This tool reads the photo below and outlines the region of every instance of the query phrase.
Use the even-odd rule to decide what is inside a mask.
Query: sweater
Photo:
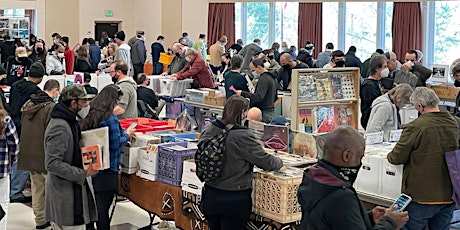
[[[393,164],[404,164],[401,192],[411,196],[414,202],[451,202],[453,190],[448,169],[446,164],[445,153],[451,151],[458,149],[458,144],[459,136],[456,122],[453,116],[446,111],[441,112],[434,112],[423,114],[420,117],[405,125],[404,129],[399,141],[387,157],[388,161]]]
[[[249,92],[249,87],[248,89],[246,78],[241,74],[237,72],[232,71],[228,72],[224,75],[224,79],[226,94],[226,99],[228,100],[231,96],[235,94],[235,92],[229,89],[232,85],[236,90],[241,90],[247,92]]]
[[[146,60],[147,51],[145,46],[145,42],[143,40],[139,39],[133,44],[131,51],[131,53],[133,64],[144,64]]]
[[[158,99],[153,90],[144,86],[138,86],[137,89],[137,99],[142,101],[148,104],[150,107],[154,109],[154,108],[158,107]]]
[[[75,54],[73,50],[71,49],[66,49],[64,52],[65,67],[66,73],[67,74],[73,74],[75,61]]]
[[[371,111],[368,123],[367,124],[366,133],[368,133],[384,131],[384,135],[383,140],[388,141],[389,139],[390,131],[398,129],[398,111],[396,107],[390,98],[388,94],[383,94],[385,95],[380,96],[374,100],[371,107]]]
[[[117,105],[126,110],[125,111],[124,113],[118,116],[119,119],[134,118],[138,117],[137,102],[137,94],[136,90],[137,88],[136,84],[132,78],[130,77],[126,77],[128,78],[122,80],[116,83],[121,87],[121,88],[123,95]]]
[[[200,56],[196,56],[195,59],[190,62],[188,62],[184,68],[180,71],[177,74],[177,78],[178,80],[182,80],[188,78],[192,78],[194,83],[198,84],[200,88],[214,88],[214,86],[210,71],[207,66],[207,65],[204,60]]]
[[[221,55],[225,53],[225,48],[220,42],[216,42],[216,43],[210,46],[209,50],[210,56],[210,60],[209,62],[211,66],[217,67],[221,66]]]
[[[236,124],[228,133],[225,142],[224,166],[219,177],[215,180],[211,182],[206,182],[206,185],[215,188],[228,191],[240,191],[252,188],[253,180],[253,169],[254,165],[267,171],[278,170],[283,166],[282,160],[277,157],[266,153],[253,134],[246,128]],[[204,139],[218,135],[226,125],[219,120],[218,120],[206,126],[200,138],[200,141]]]
[[[177,73],[183,69],[188,63],[186,60],[184,55],[182,54],[175,54],[174,58],[173,59],[168,67],[168,71],[167,69],[168,75],[169,75]]]

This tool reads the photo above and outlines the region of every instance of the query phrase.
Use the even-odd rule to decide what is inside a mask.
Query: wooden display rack
[[[313,130],[314,132],[319,124],[315,124],[316,120],[313,109],[319,106],[334,106],[334,109],[339,108],[347,107],[347,110],[351,110],[351,115],[344,118],[338,118],[339,114],[334,116],[334,121],[336,125],[344,124],[343,119],[350,119],[346,123],[357,129],[359,125],[358,121],[359,111],[359,100],[360,78],[359,68],[355,67],[348,67],[346,68],[320,69],[294,69],[292,72],[292,78],[291,82],[292,86],[291,109],[291,127],[293,130],[306,131],[304,130],[299,130],[300,119],[299,114],[299,109],[312,109]]]

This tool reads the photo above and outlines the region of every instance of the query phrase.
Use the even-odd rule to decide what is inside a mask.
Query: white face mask
[[[390,72],[388,68],[386,68],[382,70],[381,74],[381,78],[385,78],[388,77],[388,76]]]
[[[64,53],[58,53],[57,57],[58,55],[58,58],[64,58],[64,56],[65,58]]]
[[[188,56],[184,58],[186,59],[185,60],[188,62],[192,61],[191,60]]]
[[[268,69],[270,67],[270,63],[269,62],[265,62],[264,65],[264,67]]]

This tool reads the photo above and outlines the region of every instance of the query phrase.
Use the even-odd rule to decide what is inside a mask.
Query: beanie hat
[[[125,39],[125,35],[124,31],[120,31],[115,34],[115,38],[117,38],[121,40],[122,41],[126,40]]]
[[[34,78],[43,78],[43,77],[45,73],[45,69],[41,63],[40,62],[36,62],[32,64],[29,70],[29,77]]]

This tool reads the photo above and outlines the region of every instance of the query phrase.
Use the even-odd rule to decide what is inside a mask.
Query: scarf
[[[63,104],[58,102],[51,113],[51,118],[57,118],[65,120],[70,126],[74,143],[73,153],[71,165],[75,167],[83,169],[83,165],[81,151],[79,144],[81,137],[81,132],[78,123],[76,119],[76,113]],[[80,225],[84,224],[83,207],[82,186],[74,183],[73,186],[74,197],[73,195],[74,203],[74,225]],[[85,182],[86,185],[86,179]]]

